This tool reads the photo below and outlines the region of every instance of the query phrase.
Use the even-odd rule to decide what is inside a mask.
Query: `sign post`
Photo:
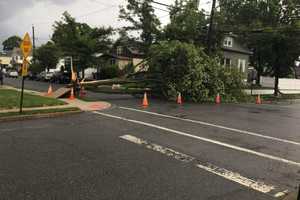
[[[22,51],[23,55],[23,62],[21,71],[22,81],[21,97],[20,102],[20,109],[19,111],[21,115],[22,111],[23,103],[24,89],[24,80],[26,75],[27,77],[28,71],[28,63],[27,59],[30,54],[32,49],[32,45],[30,37],[28,33],[26,33],[20,47]]]

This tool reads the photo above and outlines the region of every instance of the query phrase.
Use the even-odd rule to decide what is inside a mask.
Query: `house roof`
[[[250,48],[245,47],[238,38],[238,35],[236,35],[230,32],[231,33],[227,33],[223,36],[227,37],[231,37],[234,38],[234,44],[236,44],[231,47],[227,47],[223,45],[225,44],[222,43],[222,47],[220,48],[224,51],[227,51],[232,52],[244,54],[248,55],[252,55],[254,53],[248,49]],[[237,45],[236,43],[237,41]]]
[[[252,52],[246,48],[241,48],[227,47],[222,46],[221,49],[224,51],[226,51],[238,53],[249,55],[251,55],[254,53]]]

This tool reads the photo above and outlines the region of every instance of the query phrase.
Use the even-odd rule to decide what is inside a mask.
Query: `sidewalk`
[[[66,105],[50,106],[39,107],[27,108],[22,108],[23,111],[29,111],[40,110],[55,109],[59,109],[70,108],[75,107],[70,104],[68,104]],[[13,109],[9,109],[1,110],[0,108],[0,113],[16,112],[19,112],[19,108],[15,108]]]
[[[82,100],[76,99],[72,100],[68,99],[60,99],[63,101],[67,103],[69,104],[67,105],[72,105],[73,107],[77,107],[84,111],[93,111],[107,109],[111,107],[111,104],[106,102],[101,101],[91,102],[87,102]]]

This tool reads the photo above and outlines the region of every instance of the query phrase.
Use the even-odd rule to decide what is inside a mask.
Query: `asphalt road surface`
[[[0,199],[140,199],[160,199],[181,200],[185,199],[210,200],[243,200],[278,199],[287,192],[295,191],[300,181],[300,104],[286,105],[208,105],[186,104],[179,106],[171,102],[166,102],[150,99],[150,108],[144,109],[140,107],[140,100],[127,95],[112,95],[89,93],[95,98],[109,101],[114,105],[111,109],[52,119],[31,120],[20,122],[0,123]],[[26,80],[26,88],[42,91],[46,91],[49,84]],[[20,80],[6,79],[6,84],[18,86]]]

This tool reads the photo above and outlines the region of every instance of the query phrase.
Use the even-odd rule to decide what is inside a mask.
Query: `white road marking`
[[[275,197],[280,197],[286,194],[287,191],[275,193],[275,186],[265,184],[261,181],[256,181],[249,178],[243,176],[238,173],[233,172],[229,170],[219,167],[209,163],[201,163],[193,157],[179,152],[172,149],[161,146],[147,141],[131,135],[124,135],[119,137],[125,140],[142,146],[146,148],[160,153],[169,157],[172,157],[183,162],[190,163],[193,161],[197,161],[192,163],[196,165],[195,166],[206,171],[214,174],[224,178],[228,180],[239,184],[259,192],[271,195]]]
[[[205,165],[197,164],[196,166],[199,168],[207,171],[222,177],[228,180],[235,182],[252,189],[263,193],[268,193],[275,189],[275,187],[270,185],[267,185],[260,181],[256,181],[245,177],[241,175],[238,173],[233,172],[223,168],[218,167],[214,165]]]
[[[276,194],[273,196],[277,198],[285,196],[288,194],[288,190],[284,190],[284,191],[276,193]]]
[[[224,126],[210,123],[205,122],[196,120],[181,118],[173,116],[163,114],[147,111],[132,108],[124,107],[120,107],[121,109],[139,112],[157,116],[173,119],[194,123],[217,128],[227,130],[238,133],[245,134],[249,135],[263,138],[275,141],[296,145],[300,146],[300,143],[298,142],[293,141],[275,137],[263,135],[258,133],[254,133],[254,132],[237,129]]]
[[[148,149],[150,149],[161,153],[170,157],[172,157],[183,162],[190,162],[194,160],[195,158],[182,153],[176,151],[169,148],[166,148],[156,144],[147,142],[146,140],[143,140],[134,136],[130,135],[124,135],[119,137],[121,138],[136,144],[145,146]]]
[[[171,129],[157,125],[140,121],[126,118],[118,116],[108,114],[99,112],[97,111],[92,112],[94,113],[103,116],[111,118],[117,119],[134,123],[154,128],[172,133],[179,135],[188,137],[214,144],[225,147],[231,149],[243,152],[261,157],[266,158],[284,163],[291,165],[296,165],[294,166],[300,167],[300,163],[294,161],[279,157],[263,153],[252,150],[237,146],[222,142],[215,140],[202,137],[194,135],[184,132]]]

